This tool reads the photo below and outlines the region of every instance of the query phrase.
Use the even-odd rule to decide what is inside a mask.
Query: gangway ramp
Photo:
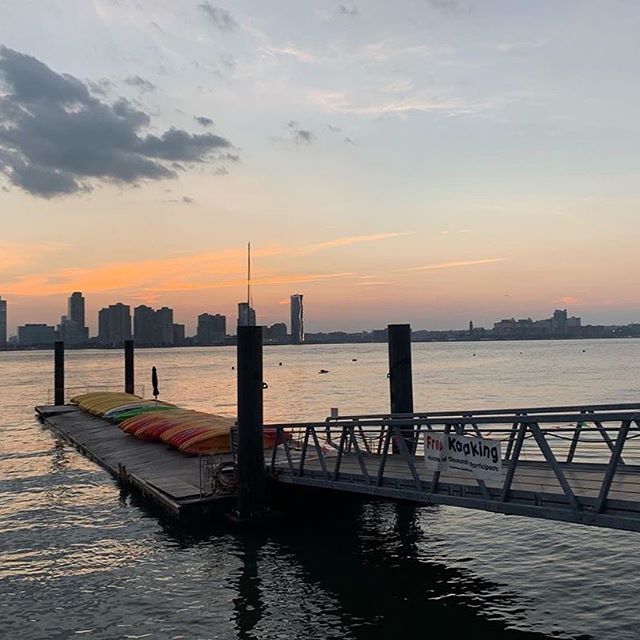
[[[466,411],[425,412],[410,414],[347,416],[330,418],[323,422],[293,423],[270,425],[280,433],[266,466],[271,477],[279,483],[333,490],[425,504],[441,504],[640,532],[640,404],[574,406]],[[490,478],[479,478],[469,471],[445,467],[437,470],[427,466],[424,447],[425,435],[440,437],[480,438],[500,444],[499,470]]]

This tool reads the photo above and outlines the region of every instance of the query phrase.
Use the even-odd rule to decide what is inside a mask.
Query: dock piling
[[[409,324],[390,324],[388,328],[388,346],[390,393],[390,413],[413,413],[412,365],[411,352],[411,328]]]
[[[65,394],[64,355],[64,341],[55,341],[54,346],[54,405],[65,405]]]
[[[134,341],[130,339],[124,341],[124,359],[125,393],[134,394]]]
[[[133,340],[124,340],[124,393],[135,393],[133,360]]]
[[[259,326],[239,326],[237,340],[237,396],[238,442],[237,458],[238,482],[237,516],[239,520],[251,520],[262,513],[264,497],[263,411],[263,367],[262,350],[263,328]]]
[[[388,335],[388,346],[390,393],[390,410],[391,414],[406,413],[413,413],[412,363],[411,356],[411,328],[409,324],[390,324],[387,331]],[[412,454],[414,449],[413,438],[413,428],[401,429],[409,450]],[[397,445],[394,441],[393,452],[399,453]]]

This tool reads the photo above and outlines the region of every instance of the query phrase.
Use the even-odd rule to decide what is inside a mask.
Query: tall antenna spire
[[[248,245],[247,266],[247,303],[251,309],[252,307],[251,282],[251,244],[249,241]]]

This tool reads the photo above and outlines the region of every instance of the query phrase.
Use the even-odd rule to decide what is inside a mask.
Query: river
[[[52,352],[0,352],[0,636],[24,640],[70,638],[329,638],[378,639],[438,636],[444,624],[453,637],[638,639],[640,573],[639,534],[445,507],[414,508],[384,503],[324,502],[293,506],[275,526],[262,531],[239,533],[216,523],[191,531],[159,516],[132,495],[122,493],[109,474],[60,441],[34,418],[33,407],[52,398]],[[640,340],[421,343],[413,344],[415,408],[423,410],[638,401],[640,381]],[[265,421],[325,418],[332,406],[344,413],[388,411],[386,345],[265,346]],[[194,408],[235,415],[235,350],[231,348],[140,349],[136,354],[136,383],[149,394],[151,365],[159,370],[161,399]],[[121,388],[124,373],[121,351],[67,351],[66,370],[70,393],[96,388]]]

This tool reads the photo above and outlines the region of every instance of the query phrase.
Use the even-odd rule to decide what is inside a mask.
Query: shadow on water
[[[555,631],[550,635],[534,631],[524,622],[525,603],[516,595],[468,570],[448,566],[429,557],[429,541],[419,523],[418,515],[428,508],[409,505],[356,500],[346,496],[322,496],[312,493],[287,493],[279,499],[280,518],[265,528],[237,533],[222,525],[185,527],[168,520],[162,521],[165,534],[182,546],[201,544],[219,535],[231,538],[240,565],[235,578],[233,622],[239,639],[270,637],[334,637],[381,640],[400,634],[404,637],[415,637],[447,629],[455,636],[515,639],[572,638],[576,640],[589,640],[590,636],[562,634]],[[293,608],[299,608],[306,594],[313,594],[312,598],[318,605],[297,618],[292,614]]]

